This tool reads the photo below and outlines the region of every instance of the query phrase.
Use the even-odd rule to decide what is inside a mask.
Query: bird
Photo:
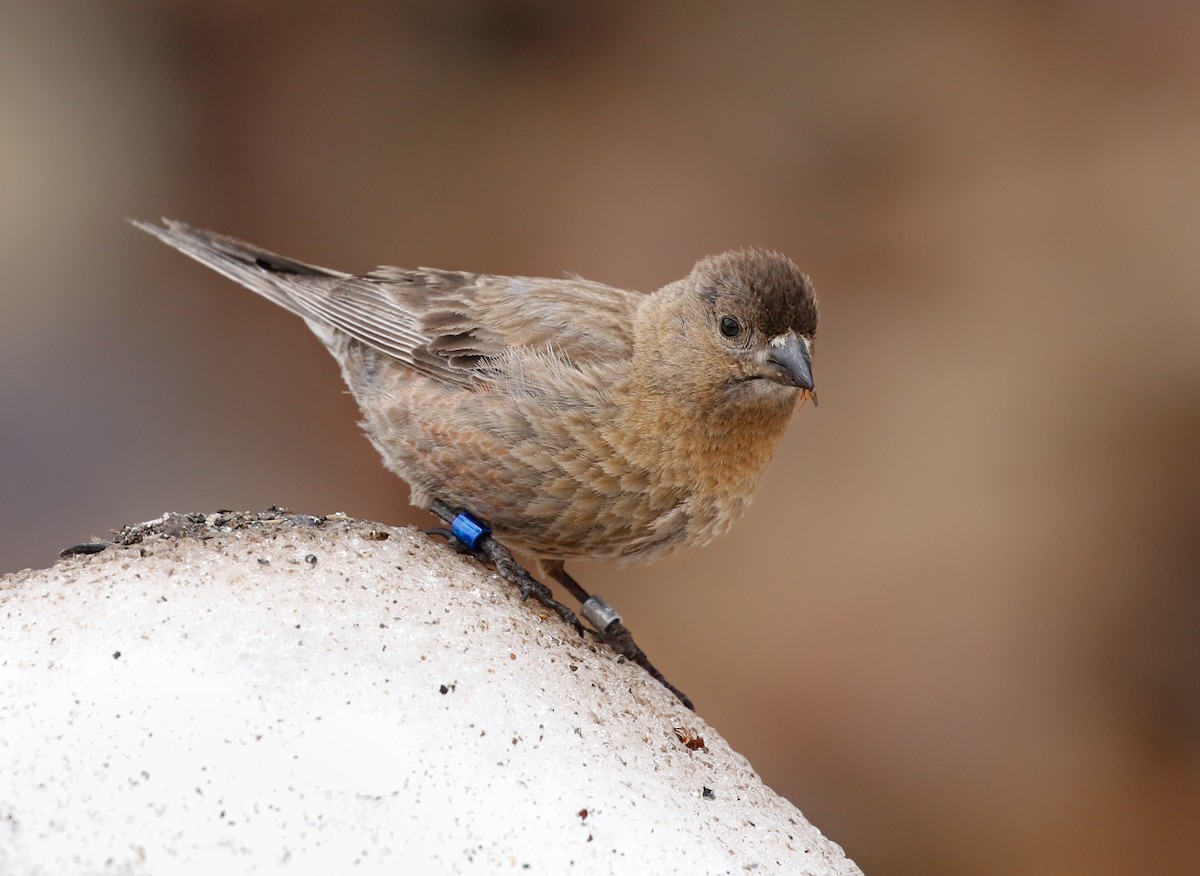
[[[706,544],[726,532],[745,511],[797,406],[816,396],[812,368],[819,305],[812,282],[789,257],[754,246],[701,258],[685,277],[646,295],[573,276],[558,279],[495,275],[452,270],[381,267],[359,275],[310,265],[221,234],[164,218],[161,225],[134,220],[137,227],[305,320],[336,361],[362,415],[361,425],[387,467],[410,485],[412,504],[423,509],[457,509],[483,522],[495,539],[534,559],[541,574],[563,582],[573,593],[587,595],[563,568],[571,560],[588,559],[624,563],[656,560],[682,549]]]

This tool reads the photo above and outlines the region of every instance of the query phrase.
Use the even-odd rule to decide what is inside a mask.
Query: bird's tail
[[[328,322],[312,305],[312,294],[324,286],[331,286],[351,275],[292,260],[234,238],[190,226],[178,221],[164,219],[161,226],[138,220],[128,220],[135,226],[260,295],[309,321],[310,325]]]

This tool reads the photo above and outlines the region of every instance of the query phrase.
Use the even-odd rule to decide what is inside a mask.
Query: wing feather
[[[409,270],[385,266],[363,275],[354,275],[298,262],[233,238],[165,219],[162,227],[136,220],[133,224],[313,324],[330,329],[374,349],[433,379],[466,387],[501,377],[509,366],[526,358],[511,351],[553,351],[566,363],[627,359],[632,354],[631,327],[640,294],[572,277],[559,280],[488,275],[424,268]]]

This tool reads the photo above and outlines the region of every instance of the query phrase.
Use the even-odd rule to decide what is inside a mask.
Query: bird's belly
[[[469,511],[488,523],[502,540],[539,556],[561,559],[593,559],[630,562],[652,560],[686,547],[705,544],[726,532],[744,510],[770,453],[750,459],[721,458],[719,466],[685,440],[648,448],[594,409],[566,408],[546,413],[534,404],[497,400],[469,390],[449,391],[404,368],[376,374],[370,382],[347,380],[365,413],[362,425],[390,469],[411,484],[413,504],[426,508],[435,498]]]

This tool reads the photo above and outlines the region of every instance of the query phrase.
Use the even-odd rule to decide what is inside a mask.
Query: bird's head
[[[699,261],[681,285],[676,303],[676,328],[709,378],[715,378],[730,401],[793,400],[798,396],[815,398],[812,368],[813,344],[818,322],[817,302],[812,284],[788,257],[760,248],[728,252]]]

